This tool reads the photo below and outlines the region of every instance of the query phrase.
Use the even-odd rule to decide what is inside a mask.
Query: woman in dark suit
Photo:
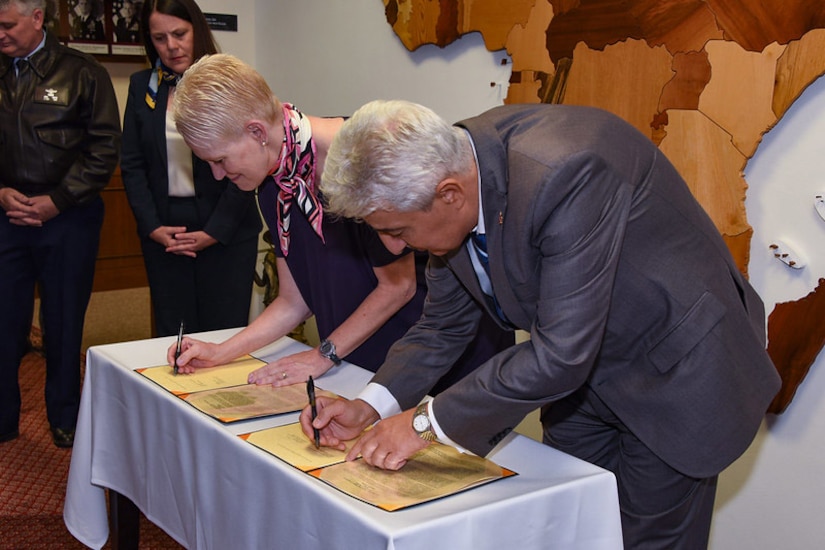
[[[227,179],[215,180],[208,165],[193,155],[175,129],[170,110],[176,83],[185,70],[203,55],[216,53],[217,47],[202,12],[193,0],[149,0],[144,3],[141,15],[141,31],[151,68],[132,74],[125,114],[121,167],[124,185],[137,222],[149,282],[157,336],[176,334],[182,321],[190,332],[245,326],[248,321],[258,237],[262,226],[253,193],[241,191]]]

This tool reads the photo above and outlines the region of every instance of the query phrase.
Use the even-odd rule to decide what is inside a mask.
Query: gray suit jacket
[[[639,439],[668,464],[687,475],[701,477],[716,475],[748,447],[781,381],[765,350],[764,308],[760,299],[738,270],[717,229],[664,155],[644,136],[617,117],[595,109],[568,106],[526,105],[500,107],[458,124],[470,132],[478,154],[493,289],[508,319],[517,327],[529,331],[531,339],[502,352],[434,400],[437,421],[451,439],[480,455],[486,454],[530,411],[559,400],[587,383]],[[429,298],[420,321],[394,346],[374,381],[387,387],[404,409],[412,407],[426,393],[428,385],[448,368],[474,333],[481,308],[487,308],[465,247],[443,257],[432,257],[428,269]]]

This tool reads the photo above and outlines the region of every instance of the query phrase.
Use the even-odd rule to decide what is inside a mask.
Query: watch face
[[[318,349],[319,353],[323,356],[333,361],[334,365],[338,365],[343,361],[338,357],[335,345],[333,342],[327,339],[322,340]]]
[[[425,414],[419,414],[413,417],[413,427],[415,431],[419,432],[423,432],[429,429],[430,424],[429,420]]]
[[[319,347],[319,350],[322,355],[329,357],[335,353],[335,347],[332,342],[328,340],[324,340]]]

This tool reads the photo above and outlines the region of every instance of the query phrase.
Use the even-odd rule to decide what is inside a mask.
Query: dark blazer
[[[649,139],[618,118],[600,110],[567,106],[527,105],[500,107],[458,124],[469,132],[477,149],[493,289],[506,315],[515,326],[530,332],[531,340],[504,351],[436,398],[432,408],[441,427],[455,442],[483,456],[530,411],[561,399],[587,383],[642,442],[673,468],[691,477],[715,475],[739,456],[750,443],[781,381],[765,350],[765,316],[761,300],[737,268],[721,236],[678,173]],[[444,370],[474,332],[480,304],[487,307],[465,247],[445,257],[432,259],[428,271],[429,296],[421,321],[397,343],[374,380],[389,389],[405,410],[416,404],[428,380]]]
[[[164,218],[168,203],[168,167],[165,130],[169,86],[163,85],[159,87],[156,109],[151,110],[145,101],[151,70],[147,69],[136,73],[131,76],[124,123],[121,163],[123,181],[130,204],[135,215],[140,236],[146,238],[153,231],[162,225],[169,225]],[[255,202],[254,193],[241,191],[226,178],[219,181],[214,178],[208,164],[193,155],[193,167],[197,207],[200,217],[204,222],[203,230],[222,244],[228,244],[254,237],[260,232],[262,226]]]

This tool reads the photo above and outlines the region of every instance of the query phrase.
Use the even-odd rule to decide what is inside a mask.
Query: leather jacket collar
[[[38,77],[42,79],[47,73],[53,65],[55,61],[55,54],[54,56],[55,46],[59,43],[58,39],[48,32],[46,32],[46,40],[44,46],[29,58],[29,62],[33,70]],[[3,55],[0,58],[0,77],[4,77],[9,70],[13,70],[13,58]]]

